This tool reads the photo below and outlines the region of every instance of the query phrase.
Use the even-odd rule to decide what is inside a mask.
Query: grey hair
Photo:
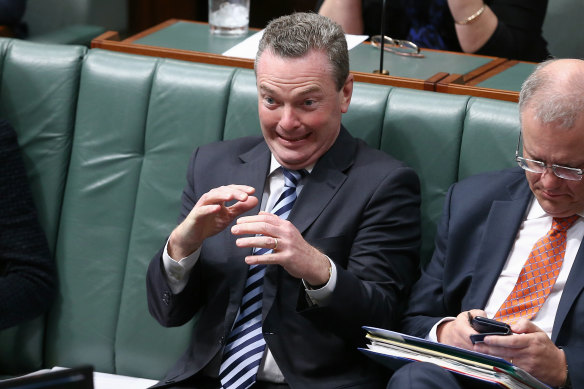
[[[584,72],[580,71],[573,71],[569,73],[564,77],[547,69],[549,65],[555,63],[558,59],[553,59],[540,63],[535,70],[524,82],[521,89],[519,100],[519,107],[521,114],[528,108],[533,108],[535,114],[535,118],[544,124],[556,123],[562,128],[568,129],[572,128],[580,115],[584,114]]]
[[[326,17],[313,13],[295,13],[272,20],[267,26],[260,41],[254,67],[257,71],[257,65],[263,52],[268,49],[274,54],[283,58],[299,58],[307,54],[312,50],[323,51],[327,55],[332,66],[333,76],[337,89],[341,90],[349,74],[349,58],[346,39],[342,28],[336,23]]]

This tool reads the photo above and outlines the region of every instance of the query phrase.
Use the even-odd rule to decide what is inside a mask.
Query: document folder
[[[503,359],[496,357],[415,337],[400,333],[383,329],[371,327],[363,327],[367,332],[366,337],[368,341],[367,348],[358,348],[367,356],[393,370],[397,369],[403,365],[414,361],[433,363],[454,373],[464,375],[479,380],[492,383],[494,387],[501,387],[511,389],[551,389],[547,385],[539,381],[525,371]]]

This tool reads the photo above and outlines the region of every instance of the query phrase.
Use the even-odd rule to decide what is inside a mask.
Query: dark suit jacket
[[[31,319],[45,312],[49,307],[56,292],[56,280],[55,267],[50,254],[44,233],[38,221],[23,160],[20,151],[15,132],[6,121],[0,119],[0,329],[10,327]]]
[[[518,230],[524,219],[527,208],[533,196],[522,169],[516,168],[499,172],[495,172],[478,175],[462,181],[451,188],[446,198],[441,222],[437,231],[435,254],[413,289],[407,314],[401,331],[424,338],[436,322],[446,316],[454,316],[465,310],[484,308],[516,238]],[[553,327],[552,340],[565,351],[573,387],[584,387],[584,371],[580,368],[584,362],[584,328],[580,322],[584,316],[584,299],[582,292],[584,285],[584,251],[580,248],[563,292]]]
[[[310,175],[305,179],[303,188],[288,219],[295,225],[309,243],[320,249],[336,263],[338,278],[331,304],[325,307],[310,306],[301,280],[291,277],[281,266],[269,266],[265,276],[263,308],[263,328],[266,341],[289,385],[294,388],[385,387],[385,375],[356,349],[365,342],[361,325],[395,327],[402,313],[400,305],[414,280],[420,238],[419,185],[416,173],[402,163],[354,138],[342,127],[339,137],[329,151],[318,161]],[[248,267],[242,259],[252,251],[235,247],[235,238],[228,229],[204,241],[200,257],[183,292],[174,296],[164,278],[160,251],[155,257],[148,268],[147,283],[150,312],[164,326],[176,326],[185,323],[200,311],[189,349],[167,376],[168,381],[181,381],[197,373],[217,377],[223,347],[239,307]],[[193,155],[188,172],[188,183],[183,194],[182,220],[200,196],[214,187],[233,183],[254,186],[259,197],[263,191],[270,162],[270,152],[263,138],[255,137],[223,142],[199,148]],[[248,214],[257,214],[259,207]]]

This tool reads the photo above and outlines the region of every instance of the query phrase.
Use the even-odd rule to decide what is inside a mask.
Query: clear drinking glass
[[[211,33],[216,35],[231,36],[240,36],[247,33],[249,24],[249,18],[250,0],[209,0],[209,25]]]

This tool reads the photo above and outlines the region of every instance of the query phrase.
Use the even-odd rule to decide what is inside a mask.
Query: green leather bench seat
[[[145,290],[145,272],[150,260],[176,223],[188,160],[193,149],[201,144],[260,133],[254,72],[249,70],[136,56],[74,46],[53,46],[0,38],[0,115],[8,118],[16,128],[25,153],[35,196],[58,268],[61,292],[46,318],[0,333],[0,374],[14,374],[43,367],[93,364],[96,371],[159,379],[184,350],[196,319],[186,326],[170,329],[162,328],[148,314]],[[350,108],[343,121],[352,134],[403,160],[418,171],[422,183],[423,263],[431,256],[435,227],[441,212],[442,201],[449,186],[459,178],[481,171],[512,166],[518,129],[517,104],[471,97],[356,83]]]

